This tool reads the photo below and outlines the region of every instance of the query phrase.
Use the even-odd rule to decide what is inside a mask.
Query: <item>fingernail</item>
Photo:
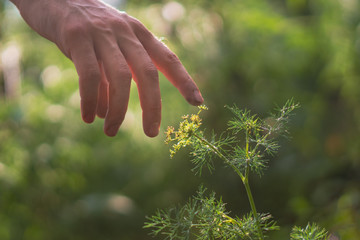
[[[159,125],[161,124],[157,123],[153,123],[155,124],[152,124],[149,131],[147,135],[150,137],[155,137],[159,134],[159,130],[160,126]]]
[[[118,132],[118,128],[120,128],[116,125],[109,125],[111,126],[107,127],[105,133],[109,136],[111,137],[116,136],[117,132]]]
[[[83,114],[83,115],[82,117],[84,122],[88,123],[92,123],[95,119],[95,115],[91,114]]]
[[[197,90],[194,91],[194,96],[195,104],[198,105],[202,104],[204,100],[202,96],[201,97],[201,93]]]

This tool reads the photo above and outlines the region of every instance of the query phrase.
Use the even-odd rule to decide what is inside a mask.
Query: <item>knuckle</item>
[[[120,79],[117,81],[113,82],[109,84],[109,96],[120,96],[124,97],[124,91],[128,91],[130,88],[130,83],[132,82],[126,79]]]
[[[161,101],[161,99],[153,96],[154,95],[150,95],[146,96],[142,96],[142,108],[145,112],[145,114],[149,114],[160,113],[162,108]]]
[[[156,113],[161,112],[161,103],[159,101],[155,101],[149,108],[149,109],[151,112],[155,112]]]
[[[121,78],[122,81],[131,81],[132,75],[131,71],[129,69],[126,65],[120,65],[120,66],[117,71],[117,75]]]
[[[125,12],[120,12],[119,15],[119,19],[123,19],[124,21],[128,22],[133,18]]]
[[[76,40],[81,36],[82,36],[86,35],[87,31],[87,30],[86,26],[80,23],[74,23],[70,24],[67,24],[63,29],[63,34],[62,34],[66,42],[73,42],[71,41]]]
[[[153,82],[157,82],[158,80],[158,72],[156,68],[152,64],[150,65],[151,64],[144,66],[142,70],[145,77],[151,81]]]
[[[86,111],[94,111],[95,109],[96,99],[90,97],[86,95],[81,95],[81,105],[85,107],[85,106],[87,107],[83,110]]]
[[[128,24],[129,24],[135,33],[135,34],[139,35],[143,37],[149,38],[149,39],[153,37],[153,35],[144,25],[144,24],[137,19],[131,16],[128,16],[127,19]]]
[[[131,16],[127,15],[126,14],[125,18],[128,23],[132,26],[137,27],[144,27],[144,25],[137,19]]]
[[[100,82],[101,80],[101,72],[97,69],[93,67],[91,68],[87,68],[87,70],[81,73],[79,74],[81,74],[80,78],[82,78],[87,82],[91,84],[91,83],[96,84]]]
[[[170,51],[169,51],[165,54],[164,55],[164,61],[168,64],[179,64],[180,62],[179,57],[178,59],[177,55]]]
[[[119,95],[119,94],[121,91],[121,87],[119,85],[115,84],[110,84],[109,93],[111,98],[111,96],[114,96]]]
[[[125,68],[119,68],[115,70],[115,76],[113,77],[109,83],[109,94],[113,96],[121,94],[124,90],[130,88],[132,75],[128,69],[127,67]]]
[[[128,30],[129,28],[129,22],[131,21],[130,16],[129,16],[125,13],[121,13],[121,15],[120,16],[116,16],[109,18],[109,24],[117,29],[121,29]]]
[[[107,23],[101,18],[95,18],[91,20],[91,24],[90,26],[95,28],[98,29],[106,29],[107,27]]]

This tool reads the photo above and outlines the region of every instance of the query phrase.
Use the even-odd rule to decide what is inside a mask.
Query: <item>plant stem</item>
[[[260,224],[259,217],[257,212],[256,207],[252,194],[249,183],[249,177],[250,167],[248,163],[247,164],[246,170],[245,172],[245,176],[236,168],[226,156],[219,151],[217,147],[216,147],[204,138],[201,137],[194,133],[193,136],[200,140],[201,142],[207,146],[221,159],[230,166],[232,167],[232,168],[238,175],[241,179],[245,187],[249,201],[256,223],[260,240],[264,240],[264,238],[262,230]],[[248,154],[249,146],[249,138],[247,132],[246,134],[246,156],[248,160],[249,158]]]
[[[221,159],[227,164],[239,175],[242,180],[243,182],[245,178],[245,177],[231,162],[226,156],[219,151],[217,147],[212,144],[204,138],[201,137],[194,133],[193,132],[193,136],[200,140],[201,142],[207,146]]]
[[[259,238],[262,240],[264,239],[264,238],[261,226],[260,225],[259,217],[257,212],[256,207],[251,190],[249,183],[249,178],[248,180],[249,173],[248,175],[249,170],[249,166],[247,166],[245,177],[244,181],[243,181],[249,201],[251,207],[252,213],[254,216],[256,223],[258,231]]]
[[[245,176],[246,177],[242,178],[246,191],[248,197],[252,212],[254,216],[256,223],[260,240],[263,240],[264,238],[261,226],[260,225],[259,217],[257,212],[256,207],[251,190],[249,183],[249,178],[250,168],[249,163],[250,159],[249,154],[250,141],[248,131],[246,131],[246,147],[245,145],[246,151],[246,165]]]

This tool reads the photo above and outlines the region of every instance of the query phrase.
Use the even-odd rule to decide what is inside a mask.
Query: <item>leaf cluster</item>
[[[177,131],[174,127],[168,127],[167,134],[166,143],[176,142],[172,146],[170,153],[171,157],[182,148],[190,146],[192,150],[191,154],[193,158],[192,161],[195,166],[193,169],[197,174],[201,174],[203,168],[205,167],[211,171],[214,169],[213,158],[215,156],[221,159],[236,172],[244,176],[247,167],[261,176],[263,171],[267,166],[267,156],[275,154],[279,147],[277,140],[277,136],[286,135],[286,125],[293,110],[300,106],[290,99],[282,108],[277,108],[270,116],[264,120],[260,119],[256,114],[252,114],[249,110],[240,110],[237,106],[227,107],[234,115],[233,119],[228,122],[228,129],[217,137],[213,132],[209,141],[205,136],[204,131],[200,129],[202,121],[199,115],[202,111],[208,109],[202,105],[197,113],[190,116],[184,116]]]
[[[287,132],[287,124],[291,115],[293,110],[297,109],[300,106],[291,99],[287,101],[282,108],[277,107],[273,113],[270,113],[270,116],[264,120],[260,118],[255,114],[251,114],[250,110],[242,110],[235,106],[231,107],[228,107],[234,115],[233,119],[228,122],[229,129],[234,137],[242,134],[245,143],[241,146],[241,140],[238,140],[233,152],[230,157],[234,165],[243,172],[247,165],[254,172],[262,176],[263,171],[267,166],[267,160],[266,156],[275,154],[279,150],[279,145],[277,140],[279,136],[286,136]]]
[[[317,224],[313,223],[311,225],[309,222],[305,228],[303,228],[296,226],[293,228],[290,236],[291,238],[291,240],[326,240],[330,237],[328,237],[328,232],[324,229],[319,227]]]
[[[225,205],[221,199],[217,200],[214,192],[206,194],[206,188],[200,187],[197,193],[197,195],[192,198],[181,208],[173,208],[166,211],[160,210],[152,217],[148,217],[149,222],[145,223],[145,228],[153,228],[152,234],[157,235],[161,234],[166,236],[165,239],[176,239],[187,240],[193,237],[200,240],[225,239],[256,239],[257,233],[256,220],[250,213],[242,218],[232,218],[226,210]],[[278,229],[275,222],[271,218],[270,214],[261,214],[259,216],[261,227],[266,231]]]

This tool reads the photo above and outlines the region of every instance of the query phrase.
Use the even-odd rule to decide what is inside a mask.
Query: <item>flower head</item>
[[[200,127],[202,123],[202,121],[199,115],[203,110],[207,110],[207,106],[201,105],[203,106],[199,106],[199,111],[195,114],[190,115],[192,116],[186,115],[182,116],[183,121],[179,123],[179,127],[176,131],[175,128],[171,126],[168,127],[166,132],[166,138],[165,142],[168,144],[171,142],[175,141],[178,143],[173,144],[172,148],[170,151],[171,158],[180,148],[190,145],[192,141],[193,134],[197,132]]]

